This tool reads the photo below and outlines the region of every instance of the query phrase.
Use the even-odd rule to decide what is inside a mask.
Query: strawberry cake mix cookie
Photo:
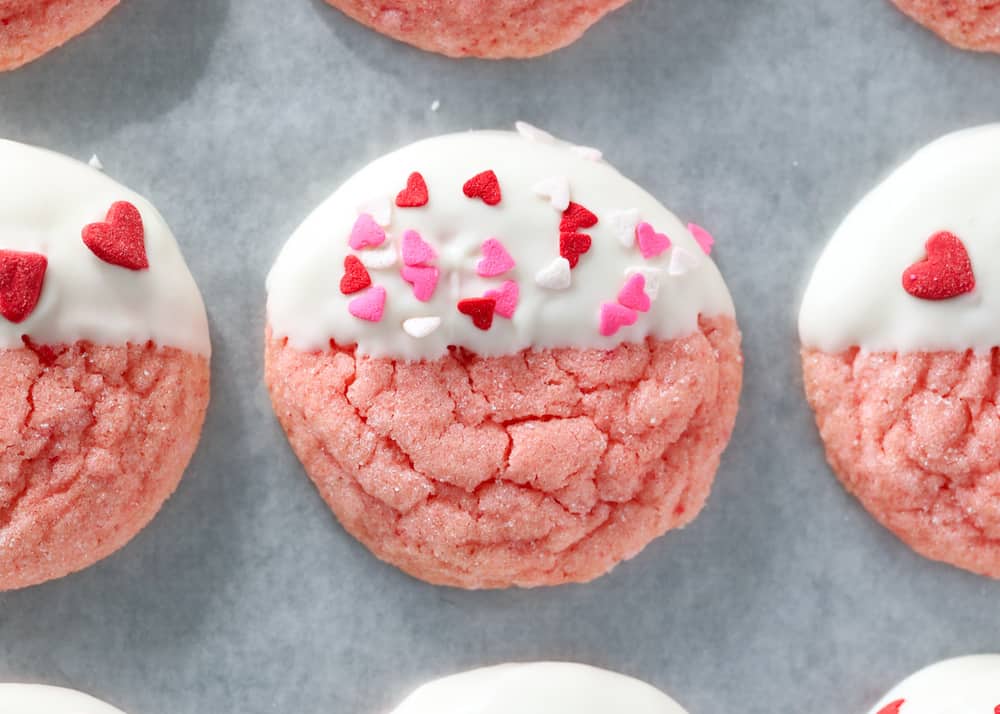
[[[95,24],[118,4],[118,0],[0,0],[0,71],[15,69],[58,47]]]
[[[728,290],[708,254],[713,238],[702,228],[684,225],[649,195],[608,166],[594,149],[571,146],[525,124],[520,132],[468,132],[422,141],[380,159],[355,175],[314,212],[287,242],[268,279],[266,377],[276,412],[305,468],[345,527],[380,557],[427,581],[469,588],[550,585],[596,578],[668,530],[690,523],[704,503],[734,422],[743,371],[739,335]]]
[[[627,0],[485,0],[326,0],[353,19],[381,33],[422,49],[454,57],[475,57],[491,59],[534,57],[554,51],[574,42],[592,25],[608,13],[627,4]]]
[[[41,685],[0,683],[0,714],[123,714],[120,710],[82,693],[68,689]]]
[[[889,693],[872,709],[871,714],[1000,714],[1000,655],[985,655],[953,659],[936,664],[921,671],[907,679]]]
[[[0,590],[24,587],[79,570],[116,551],[144,527],[175,488],[197,444],[209,396],[209,334],[202,299],[168,226],[150,203],[93,168],[48,151],[0,139]]]
[[[685,710],[669,697],[652,686],[626,676],[583,665],[566,663],[533,663],[529,664],[508,664],[476,670],[434,681],[420,687],[390,714],[507,714],[638,714],[686,714]]]
[[[919,553],[982,574],[1000,578],[1000,281],[1000,200],[1000,124],[957,132],[938,141],[919,152],[860,203],[839,228],[820,259],[804,297],[800,318],[805,387],[834,471],[871,514]]]
[[[970,50],[1000,52],[1000,4],[994,0],[893,0],[894,4],[902,11],[955,46]]]

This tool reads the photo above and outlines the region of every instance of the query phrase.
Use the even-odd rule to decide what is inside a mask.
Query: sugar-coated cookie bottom
[[[607,13],[624,5],[629,0],[585,0],[568,3],[560,0],[462,0],[458,2],[441,0],[326,0],[347,15],[381,33],[426,50],[456,57],[504,58],[539,56],[570,44]]]
[[[955,46],[969,50],[1000,52],[1000,4],[978,0],[892,0],[899,9]]]
[[[119,0],[0,0],[0,71],[15,69],[43,55],[93,26],[118,4]]]
[[[435,362],[409,362],[357,356],[353,348],[336,346],[325,352],[301,352],[268,335],[265,371],[275,410],[299,458],[342,524],[379,557],[428,582],[470,588],[529,587],[591,580],[638,553],[652,539],[693,520],[703,506],[735,420],[742,375],[739,330],[731,317],[702,320],[700,332],[677,340],[623,345],[611,351],[567,349],[525,352],[507,357],[481,358],[460,349]]]
[[[807,349],[802,352],[807,397],[813,408],[830,463],[842,482],[880,522],[922,555],[988,576],[1000,577],[1000,417],[995,406],[1000,400],[998,349],[986,354],[951,352],[925,353],[866,353],[856,350],[833,354]]]
[[[197,445],[209,397],[209,369],[207,357],[153,345],[99,346],[79,342],[71,346],[0,350],[0,499],[0,591],[29,586],[82,569],[119,549],[148,523],[176,487]]]

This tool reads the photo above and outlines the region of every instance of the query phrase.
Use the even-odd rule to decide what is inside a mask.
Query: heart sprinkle
[[[689,222],[688,229],[699,246],[706,255],[710,255],[715,244],[715,240],[711,233],[699,225]]]
[[[480,298],[468,298],[459,301],[457,305],[458,311],[470,317],[474,325],[481,330],[485,331],[489,330],[492,325],[496,304],[496,300],[488,297]]]
[[[570,203],[570,187],[568,179],[564,176],[554,176],[538,182],[532,188],[533,192],[537,195],[548,200],[553,208],[561,212],[566,211]]]
[[[686,274],[698,266],[700,261],[696,254],[679,246],[674,248],[671,254],[668,272],[671,276],[678,277]]]
[[[641,274],[635,274],[628,279],[618,296],[618,302],[623,306],[641,312],[648,312],[651,306],[651,300],[645,291],[645,277]]]
[[[363,264],[356,256],[349,255],[344,258],[344,268],[345,272],[340,281],[340,291],[345,295],[350,295],[361,291],[370,286],[372,283],[369,273]]]
[[[640,222],[636,228],[635,236],[639,246],[640,251],[644,258],[648,259],[656,257],[660,255],[671,247],[671,240],[664,234],[656,232],[652,225],[646,222]]]
[[[598,217],[580,204],[570,202],[566,210],[564,211],[562,220],[560,224],[560,231],[566,233],[571,233],[583,229],[592,227],[598,223]]]
[[[545,144],[556,144],[556,138],[550,133],[523,121],[516,121],[515,128],[521,137],[530,141]]]
[[[128,202],[121,201],[113,204],[107,214],[105,222],[92,223],[84,227],[82,233],[83,242],[99,259],[107,263],[134,271],[145,270],[149,268],[144,239],[144,227],[140,212],[134,205]]]
[[[638,312],[634,310],[615,303],[606,302],[602,304],[600,318],[600,334],[606,337],[614,336],[622,327],[634,325],[638,318]]]
[[[406,186],[396,197],[396,206],[403,208],[415,208],[425,206],[429,201],[429,192],[425,181],[422,175],[418,172],[412,172],[408,178]]]
[[[927,258],[912,265],[903,272],[902,283],[907,293],[918,299],[929,300],[946,300],[974,291],[976,283],[971,261],[965,246],[959,238],[948,232],[939,232],[931,237],[925,244]]]
[[[594,147],[582,146],[571,146],[571,151],[583,159],[596,162],[601,160],[603,157],[602,151]]]
[[[463,189],[464,194],[469,198],[473,199],[478,198],[482,199],[487,205],[492,206],[498,205],[502,199],[502,194],[500,185],[497,176],[492,170],[488,170],[477,175],[470,179],[464,184]]]
[[[626,279],[638,274],[642,275],[645,281],[645,285],[644,290],[651,300],[655,300],[659,293],[661,279],[663,271],[659,268],[644,266],[629,267],[625,272]]]
[[[636,230],[639,223],[639,211],[636,209],[627,209],[610,212],[605,218],[606,222],[610,224],[612,231],[624,248],[633,248],[636,241]]]
[[[12,323],[19,323],[27,319],[34,310],[40,298],[47,268],[47,258],[41,254],[6,250],[0,250],[0,315]]]
[[[878,714],[899,714],[903,705],[906,701],[904,699],[900,699],[889,704],[879,711]]]
[[[432,298],[439,280],[439,270],[435,267],[404,265],[400,272],[403,280],[412,285],[414,295],[420,302],[427,302]]]
[[[571,268],[575,268],[578,264],[581,256],[589,251],[592,244],[590,236],[582,233],[560,233],[560,255],[568,261]]]
[[[401,254],[404,264],[408,266],[419,266],[424,265],[435,259],[437,255],[434,249],[422,239],[419,233],[413,230],[409,230],[404,233],[401,249]]]
[[[378,270],[390,268],[396,264],[398,257],[397,252],[394,246],[389,246],[375,250],[367,250],[360,254],[359,258],[366,268],[373,270]]]
[[[386,233],[371,214],[363,213],[357,219],[353,227],[349,241],[350,247],[355,250],[377,247],[383,244],[386,239]]]
[[[569,261],[565,258],[559,257],[536,274],[535,281],[540,287],[551,290],[564,290],[569,288],[571,284],[571,267]]]
[[[442,322],[442,318],[435,316],[410,318],[403,322],[403,330],[412,337],[419,339],[429,336],[439,328]]]
[[[495,301],[494,311],[499,315],[507,319],[512,319],[515,313],[518,304],[519,296],[519,287],[517,283],[513,281],[505,281],[499,290],[492,290],[485,293],[484,297],[492,299]]]
[[[477,274],[482,277],[495,277],[503,274],[514,268],[515,262],[503,245],[495,238],[490,238],[483,243],[481,249],[484,257],[478,262],[476,270]]]
[[[380,286],[374,286],[360,296],[349,303],[348,308],[351,315],[360,319],[371,322],[380,322],[383,318],[386,299],[387,294],[385,288]]]

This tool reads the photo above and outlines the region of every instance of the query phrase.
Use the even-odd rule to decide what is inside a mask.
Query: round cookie
[[[892,0],[900,10],[953,45],[963,49],[982,51],[1000,52],[1000,5],[994,2],[984,2],[980,0]]]
[[[927,146],[864,199],[837,230],[820,259],[805,295],[799,318],[805,385],[833,470],[871,514],[919,553],[979,573],[1000,578],[1000,391],[998,359],[1000,338],[1000,255],[995,238],[1000,228],[1000,124],[958,132]]]
[[[121,711],[92,697],[70,689],[41,685],[0,683],[0,714],[123,714]]]
[[[550,585],[596,578],[661,534],[693,521],[704,504],[735,419],[742,373],[739,333],[729,292],[707,253],[712,238],[697,226],[685,227],[655,199],[600,160],[594,150],[570,146],[524,124],[520,132],[469,132],[422,141],[375,161],[346,182],[303,223],[283,249],[268,279],[266,377],[276,414],[310,476],[345,528],[381,558],[428,582],[471,588]]]
[[[390,714],[465,714],[473,711],[477,714],[599,714],[687,714],[674,700],[653,687],[633,678],[584,665],[565,663],[532,663],[528,664],[509,664],[480,669],[439,679],[419,688]]]
[[[117,550],[145,526],[176,487],[197,444],[209,397],[209,336],[202,299],[169,228],[151,203],[92,168],[46,150],[0,140],[0,561],[0,590],[24,587],[79,570]]]
[[[1000,655],[982,655],[947,660],[929,667],[911,676],[892,690],[871,710],[871,714],[983,714],[1000,713]]]
[[[15,69],[58,47],[95,24],[117,5],[120,0],[0,0],[0,71]]]
[[[493,59],[534,57],[554,51],[572,43],[606,14],[626,4],[629,0],[585,0],[568,3],[557,0],[396,0],[326,0],[332,5],[357,21],[381,33],[425,50],[459,58],[470,57]]]

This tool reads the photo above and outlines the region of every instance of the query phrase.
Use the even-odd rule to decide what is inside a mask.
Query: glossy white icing
[[[22,334],[41,344],[70,343],[81,339],[103,344],[144,343],[148,340],[208,356],[210,349],[208,325],[203,301],[175,240],[163,218],[149,202],[92,167],[54,152],[0,139],[0,250],[40,253],[49,260],[39,302],[28,318],[17,324],[0,317],[0,348],[22,347]],[[112,204],[123,200],[136,206],[142,217],[149,270],[133,271],[100,261],[82,241],[82,231],[88,224],[104,221]]]
[[[834,353],[854,346],[869,351],[987,350],[1000,344],[1000,123],[954,133],[928,145],[886,179],[856,206],[833,236],[817,264],[803,300],[798,324],[803,345]],[[913,297],[902,288],[902,273],[925,256],[925,242],[940,231],[948,231],[960,238],[970,256],[976,281],[975,291],[946,300],[930,301]]]
[[[592,154],[583,156],[570,145],[522,129],[531,139],[514,132],[468,132],[421,141],[375,161],[347,181],[302,224],[282,250],[268,278],[268,320],[275,337],[287,337],[292,346],[304,350],[325,349],[331,339],[342,345],[356,343],[362,353],[416,360],[443,356],[451,344],[465,347],[483,356],[509,354],[528,348],[608,348],[651,336],[670,340],[696,331],[698,316],[733,315],[732,301],[717,268],[698,246],[685,225],[647,193]],[[601,303],[614,302],[628,275],[642,269],[660,270],[659,290],[651,310],[610,338],[600,336]],[[389,236],[385,244],[353,250],[347,244],[361,207],[384,206],[406,185],[411,172],[420,172],[427,184],[430,202],[419,208],[391,207],[390,216],[374,216]],[[402,260],[392,261],[380,253],[390,246],[398,253],[404,234],[415,230],[438,256],[427,264],[441,271],[431,299],[419,300],[410,284],[401,278]],[[379,323],[356,318],[347,308],[356,295],[343,295],[338,286],[347,254],[355,254],[368,266],[372,283],[386,290],[384,313]],[[565,264],[560,263],[560,227],[564,180],[571,200],[598,215],[599,224],[579,230],[592,238],[592,246],[567,277]],[[458,301],[498,290],[507,280],[518,283],[518,304],[512,320],[497,316],[489,330],[480,330],[456,306]],[[644,259],[634,240],[622,239],[622,231],[634,233],[639,220],[668,235],[673,247],[654,258]],[[515,261],[515,268],[501,275],[485,277],[476,273],[484,241],[495,237]],[[496,172],[503,199],[495,206],[463,194],[463,184],[487,169]],[[411,319],[440,318],[440,325],[430,333],[404,329]],[[669,271],[677,251],[688,257],[682,275]]]
[[[871,714],[964,714],[995,714],[1000,708],[1000,655],[979,655],[947,660],[931,666],[913,675],[894,688],[872,709]]]
[[[685,714],[684,710],[671,698],[649,685],[632,678],[584,665],[564,663],[533,663],[529,664],[509,664],[476,670],[440,679],[423,686],[407,698],[392,714]]]
[[[82,693],[68,689],[41,685],[0,683],[0,714],[123,714],[120,710]]]

